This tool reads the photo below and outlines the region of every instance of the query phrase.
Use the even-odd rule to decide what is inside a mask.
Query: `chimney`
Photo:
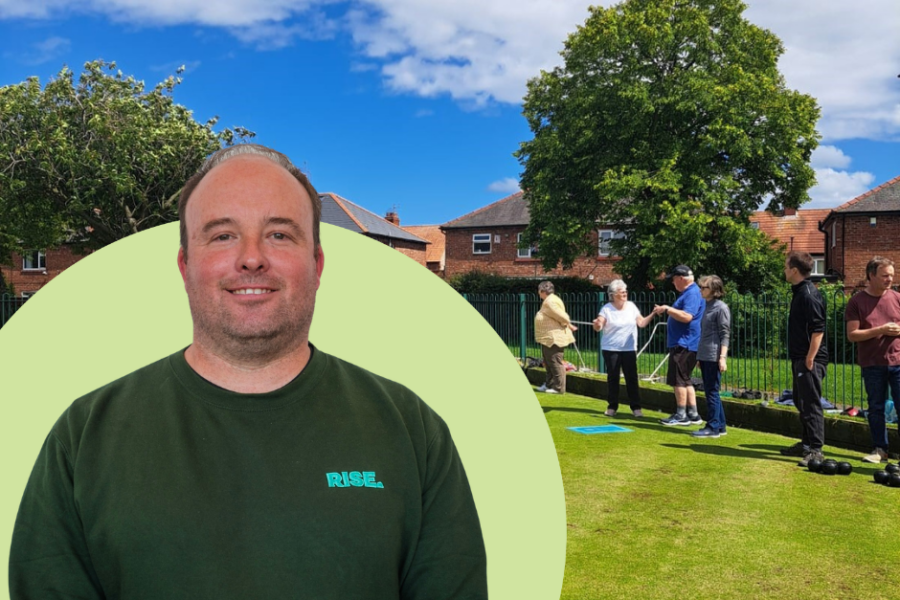
[[[385,220],[397,226],[401,225],[399,217],[396,212],[390,211],[384,216]]]
[[[783,216],[792,216],[796,215],[797,209],[792,207],[784,207],[783,212]]]

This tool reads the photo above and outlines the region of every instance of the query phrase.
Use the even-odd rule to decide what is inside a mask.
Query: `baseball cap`
[[[668,273],[667,277],[671,278],[675,276],[681,276],[686,277],[693,276],[692,270],[688,266],[684,265],[678,265]]]

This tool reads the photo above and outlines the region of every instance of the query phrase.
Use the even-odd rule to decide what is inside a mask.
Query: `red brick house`
[[[399,219],[395,213],[388,213],[387,217],[383,218],[333,193],[319,194],[323,204],[322,221],[366,235],[396,249],[424,266],[426,265],[426,249],[431,242],[399,227]],[[33,251],[24,256],[13,254],[11,265],[0,265],[0,284],[4,283],[19,297],[29,297],[68,267],[84,257],[74,253],[67,244],[53,249]],[[439,265],[443,258],[438,258]]]
[[[322,202],[322,222],[341,227],[368,236],[393,248],[424,266],[426,265],[426,248],[430,242],[401,228],[399,218],[396,213],[390,212],[383,218],[333,193],[329,192],[319,195]]]
[[[403,229],[429,242],[429,244],[426,249],[426,266],[430,271],[444,278],[445,262],[445,235],[438,225],[418,225],[416,226],[405,226]]]
[[[764,233],[769,237],[785,244],[788,252],[793,251],[808,252],[814,259],[813,279],[825,277],[825,234],[820,230],[821,222],[829,215],[830,209],[808,209],[802,210],[786,209],[777,215],[766,211],[755,212],[750,218],[751,225]]]
[[[7,288],[11,288],[15,296],[22,297],[28,297],[40,289],[61,272],[85,256],[73,252],[71,247],[66,244],[58,248],[42,251],[36,250],[28,253],[24,256],[13,253],[10,265],[0,264],[0,280],[6,284]]]
[[[881,255],[900,263],[900,177],[897,177],[829,211],[820,228],[825,237],[825,264],[827,273],[843,281],[847,288],[861,287],[865,286],[865,266],[874,255]]]
[[[440,226],[446,237],[445,274],[447,278],[475,270],[509,277],[540,278],[548,275],[581,277],[603,286],[619,276],[612,271],[617,259],[610,254],[609,240],[618,235],[612,228],[599,228],[593,240],[598,253],[577,259],[571,269],[556,268],[548,272],[543,269],[537,256],[537,248],[520,250],[517,246],[523,232],[529,223],[530,213],[522,192],[518,192]]]

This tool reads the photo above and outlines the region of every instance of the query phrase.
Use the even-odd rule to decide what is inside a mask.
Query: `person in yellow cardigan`
[[[573,334],[577,329],[571,322],[562,300],[554,294],[555,289],[552,283],[548,281],[539,283],[538,290],[539,295],[542,300],[542,305],[535,318],[535,339],[541,346],[543,359],[546,372],[546,382],[537,390],[551,394],[564,394],[566,383],[566,371],[563,358],[564,348],[575,341]]]

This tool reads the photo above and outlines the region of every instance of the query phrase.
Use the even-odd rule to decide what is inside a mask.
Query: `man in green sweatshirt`
[[[180,199],[181,245],[177,259],[189,300],[194,326],[192,345],[76,400],[55,424],[45,442],[25,490],[14,529],[9,565],[11,598],[151,599],[308,598],[426,599],[487,598],[486,559],[477,512],[461,462],[444,421],[408,389],[320,351],[307,340],[325,257],[318,240],[321,203],[309,180],[280,153],[248,143],[215,153],[185,186]]]

